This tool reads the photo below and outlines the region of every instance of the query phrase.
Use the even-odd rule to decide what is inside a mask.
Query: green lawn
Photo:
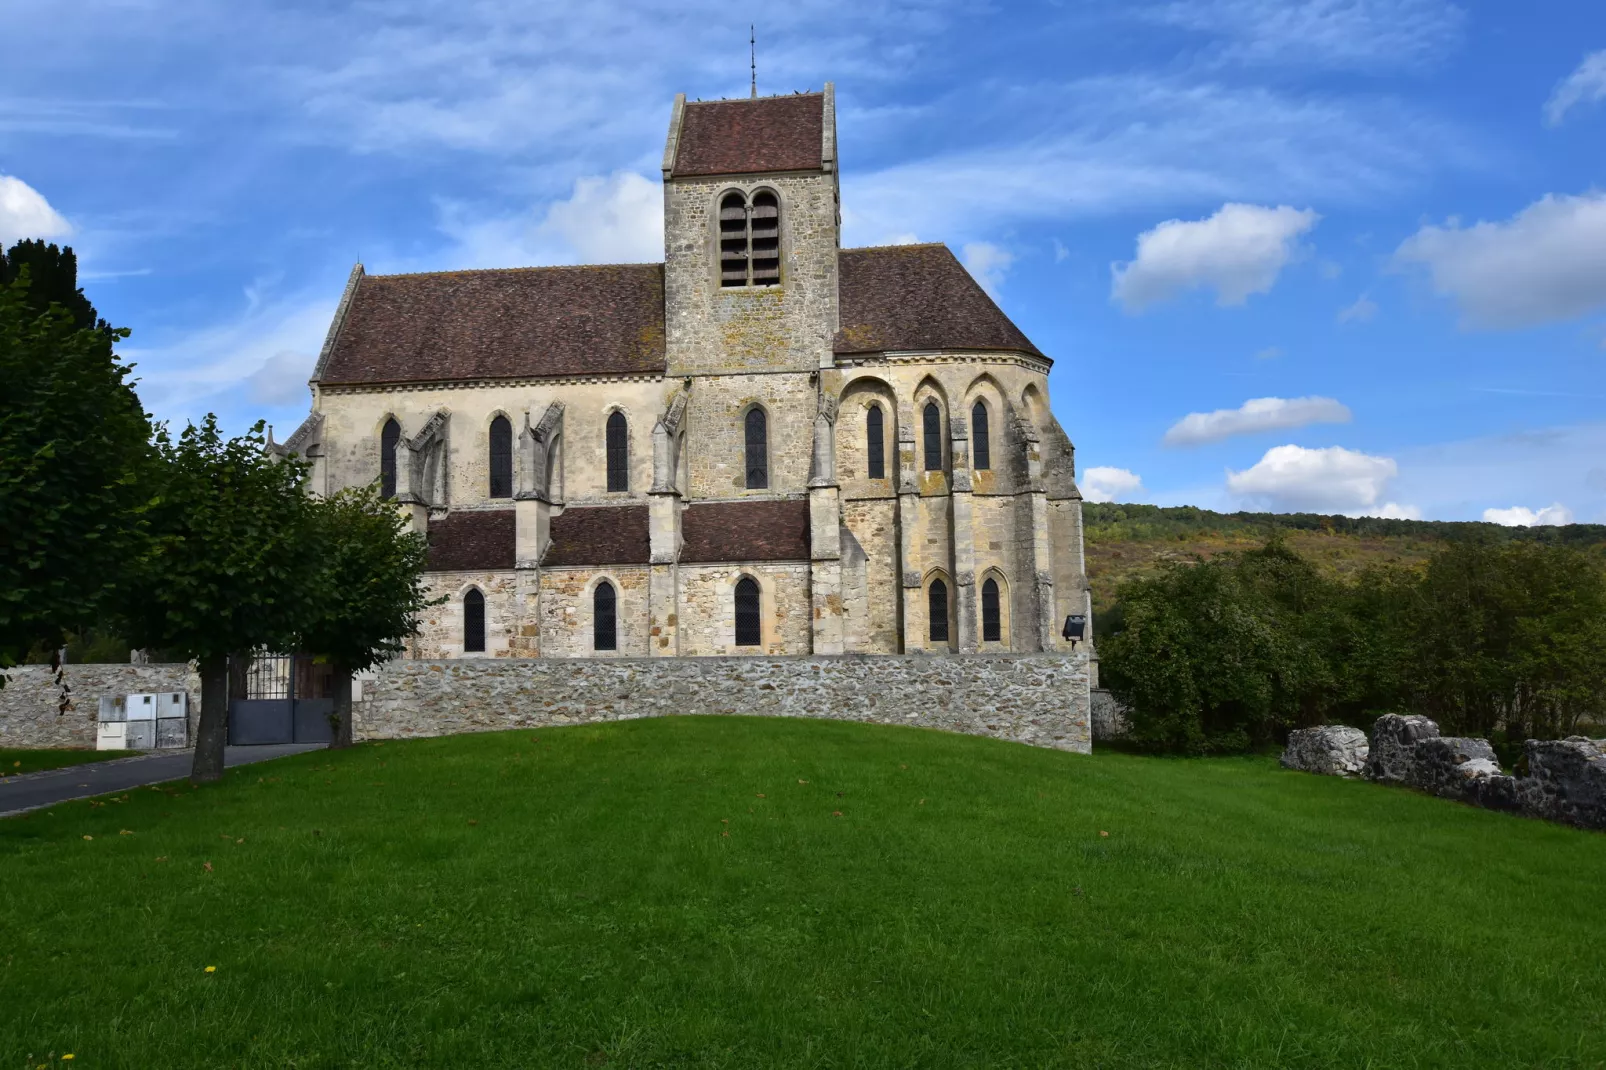
[[[33,749],[0,747],[0,776],[18,775],[85,763],[138,756],[142,751],[105,751],[74,749]]]
[[[928,731],[826,722],[682,717],[365,746],[237,769],[213,789],[144,789],[96,806],[80,801],[0,825],[0,1066],[136,1067],[661,1066],[705,1067],[1598,1066],[1606,1061],[1606,935],[1600,927],[1606,836],[1489,813],[1395,789],[1281,771],[1270,759],[1164,760],[1117,754],[1084,757]]]

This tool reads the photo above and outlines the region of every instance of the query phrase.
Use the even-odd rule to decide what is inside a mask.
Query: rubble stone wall
[[[95,748],[100,697],[188,691],[191,735],[199,711],[199,678],[186,663],[172,664],[86,664],[65,666],[64,675],[70,706],[64,713],[59,710],[61,691],[49,666],[23,666],[7,671],[5,687],[0,688],[0,747],[33,748]]]
[[[672,714],[730,714],[805,717],[923,726],[1084,753],[1092,749],[1086,655],[1060,655],[723,657],[636,659],[497,659],[397,660],[364,684],[361,700],[353,705],[357,738],[400,738],[617,720]]]

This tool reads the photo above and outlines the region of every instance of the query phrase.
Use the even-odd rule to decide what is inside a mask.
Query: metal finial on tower
[[[755,25],[750,23],[750,46],[751,98],[756,99],[757,95],[756,86],[756,38]]]

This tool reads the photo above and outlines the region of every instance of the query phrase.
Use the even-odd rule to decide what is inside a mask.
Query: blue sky
[[[1125,0],[1029,4],[796,0],[766,7],[757,31],[760,92],[837,86],[846,244],[946,240],[1051,357],[1054,409],[1075,442],[1088,496],[1220,508],[1298,509],[1462,519],[1606,521],[1606,4],[1388,0]],[[747,95],[747,24],[729,4],[703,0],[611,5],[493,0],[395,0],[382,4],[61,0],[0,10],[0,240],[44,235],[76,247],[89,296],[112,322],[130,327],[147,406],[174,422],[216,410],[232,428],[264,416],[285,436],[308,410],[305,380],[352,262],[373,272],[660,259],[658,165],[673,93],[705,98]]]

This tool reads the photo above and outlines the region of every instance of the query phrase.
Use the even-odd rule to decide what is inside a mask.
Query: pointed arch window
[[[489,430],[489,497],[494,498],[511,498],[513,493],[512,425],[506,416],[498,415],[491,423]]]
[[[776,286],[780,284],[780,207],[777,195],[771,190],[759,190],[750,199],[740,191],[731,191],[720,199],[718,214],[718,233],[720,249],[720,282],[722,287]]]
[[[463,648],[465,653],[485,652],[485,603],[483,594],[477,589],[472,588],[463,595]]]
[[[767,489],[769,484],[767,458],[767,416],[762,408],[755,406],[747,412],[744,421],[745,449],[745,486],[749,489]]]
[[[609,492],[629,491],[629,435],[627,419],[621,411],[615,410],[608,418],[606,424],[607,488]]]
[[[984,402],[978,400],[974,405],[972,411],[971,434],[973,469],[980,471],[990,470],[990,444],[988,411]]]
[[[750,577],[742,577],[736,585],[734,595],[735,623],[735,642],[737,646],[758,646],[762,643],[760,588],[756,581]]]
[[[866,415],[866,444],[868,460],[868,477],[874,479],[885,479],[885,460],[884,417],[882,409],[879,405],[871,404]]]
[[[982,589],[982,620],[983,642],[1001,642],[1001,622],[1000,589],[995,579],[989,578],[984,583]]]
[[[941,471],[943,467],[943,452],[941,439],[942,425],[940,408],[935,401],[928,401],[923,410],[924,465],[925,471]]]
[[[928,589],[929,640],[934,643],[947,643],[949,638],[948,605],[948,588],[942,579],[933,579]]]
[[[397,483],[397,452],[400,440],[401,429],[396,419],[390,417],[382,428],[380,447],[380,476],[382,497],[389,499],[396,497]]]
[[[617,594],[613,585],[605,580],[598,584],[593,593],[593,649],[599,651],[617,651]]]

